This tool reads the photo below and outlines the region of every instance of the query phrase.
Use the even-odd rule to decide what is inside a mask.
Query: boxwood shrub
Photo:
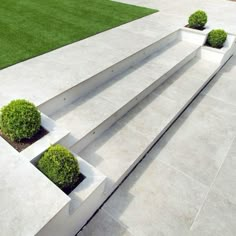
[[[39,131],[41,123],[41,117],[40,113],[33,103],[30,102],[22,99],[18,99],[20,100],[15,100],[11,101],[8,105],[4,106],[0,111],[0,128],[2,133],[8,137],[13,141],[20,141],[23,139],[29,139],[31,138]]]
[[[71,189],[75,187],[79,180],[80,171],[78,162],[71,152],[64,147],[58,144],[50,147],[42,156],[39,160],[37,164],[37,168],[43,173],[53,182],[60,188],[65,192],[68,192],[68,189]]]
[[[207,22],[208,16],[207,18],[207,14],[204,11],[200,10],[199,10],[195,12],[189,17],[188,23],[190,28],[202,30]]]
[[[227,38],[227,34],[224,30],[220,29],[214,29],[216,30],[212,30],[208,35],[207,42],[208,45],[209,43],[209,46],[216,48],[222,48]]]

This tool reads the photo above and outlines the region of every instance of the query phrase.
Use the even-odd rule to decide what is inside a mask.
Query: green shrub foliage
[[[80,173],[79,166],[79,164],[77,160],[73,155],[72,153],[62,146],[58,144],[53,146],[52,146],[44,153],[40,159],[37,164],[37,168],[43,173],[53,182],[60,188],[64,191],[71,188],[75,187],[78,182]]]
[[[190,28],[199,29],[204,29],[204,27],[207,22],[207,15],[204,11],[200,10],[197,11],[190,16],[188,22]]]
[[[218,48],[222,48],[227,38],[227,34],[224,30],[220,29],[214,29],[216,30],[212,30],[208,35],[207,42],[211,47]]]
[[[40,113],[34,104],[22,99],[18,99],[20,100],[14,100],[0,110],[0,128],[3,134],[10,138],[13,141],[20,141],[23,139],[29,139],[31,138],[39,131],[41,123],[41,117]]]

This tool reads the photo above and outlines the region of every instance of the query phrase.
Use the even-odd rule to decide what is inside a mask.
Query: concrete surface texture
[[[236,235],[236,202],[235,147],[236,127],[235,123],[236,115],[236,104],[235,100],[236,88],[236,56],[234,56],[203,91],[200,95],[154,147],[151,151],[114,193],[99,211],[78,235],[83,236],[173,236],[196,236],[232,236]],[[163,14],[169,15],[172,20],[178,21],[181,17],[185,17],[195,10],[200,9],[206,10],[209,16],[209,26],[216,28],[222,27],[232,33],[236,33],[236,27],[234,23],[236,19],[236,3],[222,0],[196,1],[190,1],[181,0],[177,2],[163,0],[121,0],[125,2],[145,6],[159,8]],[[95,166],[103,163],[93,159]],[[105,147],[101,144],[100,153]],[[89,151],[85,152],[85,157],[89,155]],[[173,90],[168,96],[173,96]]]
[[[69,202],[69,197],[64,194],[44,176],[30,163],[26,160],[22,159],[15,150],[4,145],[4,150],[2,147],[2,140],[0,140],[0,164],[1,168],[0,175],[0,196],[1,200],[0,209],[0,236],[13,235],[19,235],[30,236],[34,235],[53,217],[57,214],[59,210]]]
[[[236,235],[236,228],[234,224],[236,217],[235,148],[234,148],[236,129],[234,122],[236,113],[235,99],[236,93],[235,77],[236,69],[234,56],[212,82],[194,102],[119,188],[78,236],[142,236],[197,235],[232,236]],[[222,27],[231,33],[236,33],[236,3],[220,0],[180,0],[176,2],[168,0],[121,0],[129,3],[158,8],[160,12],[51,52],[0,71],[0,107],[15,98],[26,98],[39,105],[76,85],[166,36],[186,24],[188,15],[199,8],[206,10],[209,16],[209,27]],[[1,150],[3,146],[0,139],[0,150],[1,158],[0,167],[1,183],[0,194],[3,201],[1,205],[0,235],[33,235],[61,209],[70,200],[63,194],[28,162],[19,161],[19,155],[14,152],[10,161],[3,156],[7,150]],[[119,179],[119,169],[111,169],[109,162],[115,163],[117,167],[125,169],[128,162],[132,162],[136,152],[142,152],[144,145],[150,143],[147,139],[153,135],[152,129],[139,131],[142,127],[142,119],[147,124],[152,124],[148,119],[155,119],[164,124],[169,117],[168,111],[183,106],[184,101],[199,84],[197,83],[215,66],[201,61],[192,73],[182,77],[185,81],[184,86],[180,84],[170,83],[165,90],[165,95],[159,97],[157,104],[162,112],[155,114],[155,106],[148,109],[154,117],[144,117],[142,104],[110,130],[94,146],[84,150],[82,156],[96,167],[100,168],[113,180]],[[109,104],[104,96],[93,101],[93,106],[104,106],[109,113],[120,104]],[[98,154],[95,159],[90,153],[97,149],[101,153],[108,155],[104,163]],[[114,134],[118,135],[111,142],[103,146],[103,140],[108,141],[107,136]],[[94,117],[88,127],[84,126],[89,123],[85,118],[86,122],[83,127],[89,131],[98,117]],[[158,98],[158,92],[149,97],[149,102]],[[132,125],[127,125],[127,119],[135,118]],[[132,144],[127,149],[124,137]],[[116,152],[118,158],[114,158],[108,152]],[[134,137],[141,143],[137,146],[133,141]],[[70,122],[71,116],[69,115],[63,123]],[[199,81],[193,82],[196,75],[199,75]],[[23,189],[18,187],[24,181]],[[121,147],[117,154],[117,144]],[[106,119],[99,115],[98,119]],[[84,116],[89,115],[83,111]],[[186,83],[189,79],[192,83]]]
[[[179,64],[188,56],[194,53],[199,47],[198,45],[192,44],[182,41],[175,43],[166,46],[155,54],[153,53],[152,57],[145,60],[129,70],[120,75],[101,86],[97,90],[90,93],[86,96],[80,98],[72,104],[63,108],[51,116],[60,125],[72,131],[71,133],[74,138],[78,140],[93,131],[97,127],[112,116],[117,115],[118,111],[137,97],[146,89],[153,85],[153,83],[166,74],[171,69]],[[120,95],[122,90],[122,96]],[[90,112],[95,111],[97,112]]]
[[[40,105],[57,95],[85,80],[89,77],[124,59],[143,48],[146,47],[177,29],[181,24],[178,22],[166,28],[164,24],[152,27],[156,17],[160,19],[160,15],[156,14],[144,19],[132,22],[133,26],[128,24],[100,34],[77,43],[62,48],[36,58],[18,64],[0,71],[0,106],[4,105],[13,99],[22,98],[28,99],[38,105]],[[31,164],[18,161],[7,161],[6,152],[11,157],[11,152],[6,149],[1,138],[0,143],[1,164],[0,167],[1,179],[1,201],[0,212],[1,216],[0,221],[1,234],[6,235],[18,235],[31,236],[36,234],[63,206],[67,205],[70,199],[43,175]],[[145,28],[143,20],[148,22],[143,33],[136,31],[135,29]],[[14,159],[16,155],[19,159],[19,154],[15,153],[12,157]],[[169,22],[169,17],[165,19]],[[19,184],[23,182],[23,187]],[[7,221],[10,225],[6,226]]]
[[[123,117],[113,126],[105,132],[81,152],[78,154],[101,171],[108,177],[111,183],[108,187],[107,191],[112,191],[113,184],[116,184],[125,174],[146,150],[165,130],[188,104],[196,92],[208,81],[210,76],[216,70],[217,65],[211,63],[198,58],[195,58],[188,63],[159,87],[156,89]],[[200,70],[200,73],[196,73],[196,69]]]
[[[233,85],[230,79],[234,75],[231,65],[236,58],[232,58],[223,70],[233,73],[225,73],[221,72],[184,113],[155,146],[150,152],[105,204],[100,211],[83,230],[82,236],[136,235],[141,236],[158,235],[179,235],[234,236],[236,232],[235,222],[236,214],[235,147],[236,127],[235,123],[236,115],[236,106],[227,102],[231,96],[231,103],[235,103],[234,97],[236,90],[236,80]],[[225,89],[229,86],[227,80],[231,84],[228,96],[225,98]],[[219,91],[219,82],[222,86]]]
[[[226,0],[207,0],[209,1],[201,0],[190,0],[192,1],[184,0],[177,1],[165,0],[154,0],[150,1],[146,0],[118,0],[121,2],[132,4],[149,7],[159,9],[161,13],[167,15],[171,18],[175,17],[177,22],[181,18],[187,18],[190,14],[199,9],[206,10],[208,17],[208,26],[212,28],[223,28],[229,32],[236,32],[236,25],[232,23],[236,21],[235,9],[236,10],[235,2]]]

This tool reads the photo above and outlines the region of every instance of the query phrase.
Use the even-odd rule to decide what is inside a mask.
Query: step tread
[[[155,53],[141,63],[113,79],[89,94],[85,97],[79,99],[68,106],[63,108],[51,116],[51,117],[61,125],[72,131],[72,136],[79,140],[94,129],[139,94],[172,68],[187,56],[195,51],[199,46],[186,42],[180,41],[175,44],[169,45],[161,51]],[[165,63],[167,59],[169,63]],[[122,90],[122,96],[120,95]]]
[[[161,86],[154,91],[103,134],[80,153],[78,154],[91,164],[103,172],[108,177],[110,182],[107,188],[112,188],[112,185],[118,181],[150,146],[153,142],[167,127],[175,119],[177,114],[183,109],[192,98],[195,93],[207,82],[213,73],[217,70],[218,66],[197,58],[196,58],[187,64],[177,73],[172,76]]]

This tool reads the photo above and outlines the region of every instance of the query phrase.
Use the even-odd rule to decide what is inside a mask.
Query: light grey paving
[[[179,42],[175,42],[159,51],[153,54],[153,55],[142,62],[135,67],[111,80],[104,85],[89,94],[85,97],[79,99],[75,102],[68,106],[64,107],[53,115],[52,118],[57,121],[58,124],[72,131],[71,133],[74,138],[78,140],[88,134],[131,101],[142,92],[150,86],[156,81],[157,81],[171,69],[177,65],[188,56],[198,49],[199,46],[181,41]]]
[[[112,65],[120,61],[172,32],[185,24],[190,13],[198,9],[207,10],[209,17],[209,27],[214,28],[222,27],[230,32],[236,33],[236,6],[235,2],[220,0],[190,0],[180,0],[176,2],[168,0],[122,0],[127,2],[159,8],[162,12],[153,15],[103,33],[96,36],[54,51],[44,55],[0,71],[0,106],[15,98],[26,98],[39,105]],[[219,173],[205,204],[197,216],[196,221],[191,228],[194,235],[235,235],[235,216],[234,193],[230,186],[234,186],[234,182],[230,182],[229,187],[223,186],[226,180],[232,176],[230,169],[234,164],[233,159],[228,158],[231,154],[225,158],[227,152],[229,148],[234,127],[229,131],[230,123],[234,122],[233,112],[229,105],[222,106],[212,102],[207,105],[201,114],[196,114],[206,122],[200,123],[205,132],[200,131],[196,128],[197,124],[193,123],[195,133],[189,129],[185,129],[186,135],[184,141],[191,141],[190,145],[180,146],[174,153],[181,152],[186,147],[190,147],[193,142],[199,141],[201,146],[203,142],[198,140],[208,141],[207,135],[208,131],[213,140],[206,149],[208,151],[207,159],[210,160],[205,167],[209,167],[211,174],[205,176],[215,176],[217,168]],[[38,182],[43,177],[31,173],[36,171],[28,162],[25,167],[21,162],[6,159],[9,157],[1,157],[1,175],[6,177],[7,173],[12,181],[10,186],[7,178],[1,178],[1,190],[5,190],[5,186],[9,186],[9,191],[1,193],[1,197],[4,201],[1,210],[1,235],[19,235],[30,236],[49,220],[45,215],[53,216],[68,199],[53,185],[48,186],[46,179],[36,186],[32,186],[32,181]],[[161,209],[168,217],[164,218],[159,230],[164,236],[171,234],[175,230],[183,235],[193,221],[193,216],[196,212],[202,198],[201,188],[205,187],[193,178],[200,175],[189,176],[188,173],[183,173],[181,166],[169,167],[169,163],[163,164],[163,159],[162,165],[169,169],[168,173],[158,173],[165,177],[162,182],[167,181],[167,177],[174,176],[166,186],[167,192],[163,199],[173,208],[166,212]],[[148,201],[144,198],[135,208],[131,206],[124,215],[123,222],[112,217],[104,222],[101,215],[90,231],[97,233],[95,227],[102,229],[112,235],[119,233],[130,236],[127,222],[131,222],[130,225],[134,225],[131,218],[125,223],[125,216],[130,214],[129,210],[134,208],[133,215]],[[214,101],[218,100],[235,105],[234,98],[234,83],[233,79],[235,67],[232,62],[231,68],[224,72],[228,77],[227,83],[220,80],[213,86],[209,94]],[[210,124],[212,129],[217,127],[217,138],[213,137],[211,130],[206,127]],[[194,151],[191,150],[187,158],[191,159],[191,154],[199,151],[196,145]],[[150,225],[148,221],[142,228],[146,229],[147,225],[157,227],[159,222]],[[150,189],[151,198],[157,190],[147,185]],[[107,223],[114,225],[112,232],[107,229]],[[135,179],[134,186],[141,186]],[[26,209],[34,209],[36,205],[38,210],[29,211]],[[141,228],[142,222],[137,221],[137,225]],[[145,186],[142,186],[141,193],[145,192]],[[152,208],[149,213],[157,214]],[[119,142],[121,147],[127,141]],[[8,233],[3,231],[3,227],[8,229]],[[222,82],[221,86],[217,87],[218,82]],[[198,165],[193,165],[194,172]],[[208,108],[213,115],[209,116]],[[163,148],[169,147],[166,142]],[[127,129],[134,130],[131,125]],[[164,185],[159,186],[165,191]],[[199,135],[197,140],[192,138]],[[223,142],[217,146],[219,140]],[[197,193],[197,198],[192,196]],[[19,227],[14,227],[17,222]],[[133,150],[137,147],[133,144]],[[125,147],[121,155],[125,153]],[[51,198],[56,194],[57,198]],[[138,131],[135,137],[139,136]],[[220,131],[224,135],[219,135]],[[208,177],[203,179],[213,179]],[[173,197],[169,192],[173,192]],[[222,136],[226,137],[224,141]]]
[[[196,89],[201,88],[202,83],[204,83],[212,74],[218,67],[218,65],[202,59],[196,58],[195,59],[191,61],[180,70],[172,76],[172,78],[162,85],[162,87],[158,90],[156,90],[156,94],[161,92],[159,90],[164,90],[162,93],[162,95],[170,99],[177,101],[180,106],[183,106],[183,104],[187,98],[193,94]],[[176,100],[176,97],[178,97],[178,100]],[[189,67],[191,67],[190,71]]]
[[[127,125],[123,125],[119,124],[114,125],[113,128],[108,130],[107,132],[81,152],[80,155],[83,158],[98,169],[102,171],[105,175],[109,177],[109,181],[108,190],[112,189],[111,188],[136,160],[139,155],[145,151],[150,141],[144,136],[134,131]]]
[[[90,95],[85,98],[80,99],[73,103],[58,111],[58,112],[50,117],[57,122],[57,124],[71,131],[71,135],[77,140],[83,137],[95,128],[105,120],[118,109],[108,101],[99,96],[94,96]]]
[[[150,152],[146,158],[142,161],[132,174],[121,186],[118,190],[103,207],[109,214],[117,220],[128,226],[130,232],[135,235],[140,236],[163,235],[186,235],[190,227],[194,220],[195,216],[202,204],[205,198],[208,189],[203,185],[184,175],[184,174],[169,167],[158,160],[155,152]]]
[[[234,105],[236,105],[236,76],[235,78],[236,72],[236,56],[233,56],[220,72],[218,73],[216,77],[204,92],[206,94],[211,97],[219,99],[227,103]]]
[[[208,20],[207,26],[210,28],[223,28],[230,32],[235,33],[236,31],[236,25],[231,23],[236,21],[236,14],[235,16],[236,7],[235,2],[230,1],[226,0],[207,0],[209,1],[201,0],[191,0],[191,5],[189,0],[181,0],[177,1],[165,0],[151,0],[153,1],[145,0],[119,0],[119,2],[123,2],[136,5],[150,7],[159,9],[161,13],[166,14],[166,16],[173,17],[175,16],[176,21],[180,22],[182,20],[181,18],[185,19],[185,23],[187,23],[187,20],[190,14],[197,10],[201,9],[207,11],[209,22]],[[223,14],[226,13],[228,14]]]
[[[179,104],[174,100],[168,98],[154,92],[148,96],[133,109],[122,118],[119,122],[121,124],[128,124],[131,129],[136,133],[140,134],[148,138],[149,142],[150,142],[156,138],[158,134],[160,134],[165,126],[171,121],[180,108]],[[139,137],[135,138],[136,139]]]
[[[236,221],[236,207],[233,203],[228,200],[223,198],[219,195],[215,193],[210,193],[201,211],[193,225],[191,229],[191,236],[197,236],[201,235],[208,236],[235,236],[236,234],[235,219]]]
[[[132,236],[124,226],[115,220],[103,210],[100,210],[94,217],[89,224],[89,226],[85,226],[82,232],[81,232],[76,236]]]
[[[235,222],[236,218],[235,205],[235,158],[234,139],[236,134],[235,123],[236,107],[223,101],[219,92],[219,98],[205,95],[208,90],[204,90],[201,96],[187,109],[182,117],[177,121],[152,150],[118,189],[103,207],[113,219],[125,226],[133,235],[142,236],[156,235],[207,236],[234,236],[236,231]],[[180,94],[185,97],[192,88],[191,86],[198,86],[198,81],[190,81],[204,78],[204,70],[200,70],[198,76],[183,77],[184,73],[179,72],[185,84],[176,78],[167,86],[162,86],[163,94],[154,93],[141,103],[123,119],[124,124],[129,124],[131,129],[148,137],[154,135],[153,131],[142,129],[149,126],[151,118],[146,114],[155,114],[155,109],[161,109],[161,116],[156,119],[158,124],[162,118],[166,120],[165,113],[182,103],[181,98],[173,99]],[[212,90],[219,83],[220,78],[210,85]],[[161,98],[161,104],[154,102],[157,97]],[[96,224],[92,226],[88,223],[88,228],[96,228]],[[206,63],[202,63],[202,67],[207,70]],[[139,115],[143,112],[147,117]],[[161,108],[159,104],[163,105],[166,109]],[[128,121],[133,120],[133,126]],[[172,88],[172,93],[167,91]],[[153,129],[157,129],[154,124]],[[224,76],[223,72],[220,77]]]
[[[97,168],[106,175],[107,175],[112,184],[119,182],[120,179],[129,169],[142,156],[146,149],[150,147],[155,139],[163,133],[163,132],[176,117],[176,116],[192,97],[207,80],[209,75],[215,71],[215,65],[209,65],[208,72],[209,74],[203,78],[199,78],[197,82],[193,81],[197,79],[191,74],[195,73],[195,66],[204,71],[205,66],[201,68],[201,64],[205,64],[201,60],[195,59],[193,64],[192,61],[178,73],[169,78],[167,82],[168,86],[163,85],[148,96],[114,125],[96,140],[78,154]],[[168,90],[177,91],[170,97],[166,95],[169,94]],[[189,89],[182,89],[181,82],[183,86],[185,81]],[[112,185],[108,187],[110,189]]]
[[[212,191],[217,193],[221,195],[227,200],[235,204],[236,204],[236,141],[234,141],[228,154],[212,186]],[[235,217],[236,219],[236,214]]]
[[[236,107],[224,103],[205,96],[199,96],[183,115],[176,123],[174,127],[163,138],[160,143],[161,146],[168,142],[168,148],[166,148],[159,154],[158,158],[164,162],[180,170],[204,184],[210,186],[223,162],[227,154],[235,136],[236,131],[236,127],[235,123],[231,121],[236,119]]]
[[[40,229],[66,205],[70,200],[68,196],[66,195],[40,172],[30,163],[26,161],[10,148],[6,150],[2,148],[2,138],[0,141],[0,165],[1,169],[0,174],[0,197],[1,201],[0,208],[0,235],[5,236],[11,235],[20,236],[29,236],[36,235]],[[5,156],[7,152],[9,156]]]

